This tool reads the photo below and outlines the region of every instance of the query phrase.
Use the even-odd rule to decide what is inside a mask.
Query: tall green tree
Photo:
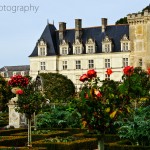
[[[13,95],[9,86],[8,85],[6,80],[1,76],[0,77],[0,111],[2,111],[3,112],[8,110],[8,106],[7,105],[8,101],[12,98],[12,94]]]
[[[72,99],[75,93],[75,87],[72,81],[65,76],[57,73],[41,73],[40,75],[42,78],[43,82],[43,86],[45,97],[51,101],[52,102],[67,102],[71,100],[69,99]]]

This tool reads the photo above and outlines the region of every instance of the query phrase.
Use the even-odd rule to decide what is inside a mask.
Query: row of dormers
[[[86,54],[91,54],[96,53],[97,49],[96,42],[94,39],[90,38],[86,41],[85,46],[84,46],[81,40],[77,39],[74,41],[72,45],[73,49],[73,54],[81,54],[85,51]],[[112,52],[113,47],[113,43],[112,39],[107,36],[105,36],[105,37],[102,41],[102,51],[103,53],[107,53]],[[62,40],[59,46],[59,54],[62,55],[68,55],[71,49],[70,46],[69,42],[65,40]],[[42,38],[38,43],[38,56],[47,56],[47,44]],[[130,51],[130,41],[126,34],[125,34],[120,41],[121,47],[121,51]]]

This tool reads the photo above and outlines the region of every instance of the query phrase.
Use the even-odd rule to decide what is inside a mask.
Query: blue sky
[[[49,20],[49,23],[54,23],[58,30],[58,22],[67,22],[67,28],[74,28],[74,20],[78,18],[82,20],[82,27],[99,26],[101,25],[101,18],[108,18],[108,25],[114,24],[119,19],[126,16],[127,14],[141,11],[144,8],[150,3],[149,0],[77,0],[73,1],[69,0],[54,0],[56,1],[48,0],[0,0],[0,68],[4,66],[27,65],[29,65],[29,60],[28,56],[30,55],[34,48],[37,41],[40,37],[44,29],[47,24],[47,20]]]

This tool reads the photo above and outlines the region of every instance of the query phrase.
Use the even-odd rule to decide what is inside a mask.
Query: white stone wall
[[[121,79],[123,67],[123,58],[129,58],[130,52],[118,52],[114,53],[103,53],[89,54],[69,55],[55,56],[35,57],[30,57],[30,74],[34,79],[38,73],[38,71],[43,72],[57,72],[66,76],[73,81],[73,82],[79,89],[81,82],[76,80],[77,76],[79,77],[83,74],[86,73],[89,68],[88,67],[88,60],[94,60],[94,68],[97,72],[97,73],[101,80],[105,79],[106,69],[108,68],[105,68],[105,59],[110,59],[111,66],[113,73],[110,77],[110,79],[113,79],[117,81],[120,81]],[[46,70],[44,71],[40,71],[40,62],[43,61],[46,63]],[[81,69],[76,69],[76,60],[80,60],[81,62]],[[67,61],[67,70],[63,70],[63,61]],[[56,71],[56,68],[58,68],[58,71]]]

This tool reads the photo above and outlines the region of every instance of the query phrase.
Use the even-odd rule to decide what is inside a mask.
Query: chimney
[[[105,31],[107,24],[107,18],[102,18],[101,20],[102,28],[102,32],[106,32]]]
[[[59,22],[59,39],[60,41],[64,39],[66,28],[66,23],[64,22]]]
[[[82,19],[75,19],[75,39],[79,38],[80,39],[81,39],[82,33]]]

